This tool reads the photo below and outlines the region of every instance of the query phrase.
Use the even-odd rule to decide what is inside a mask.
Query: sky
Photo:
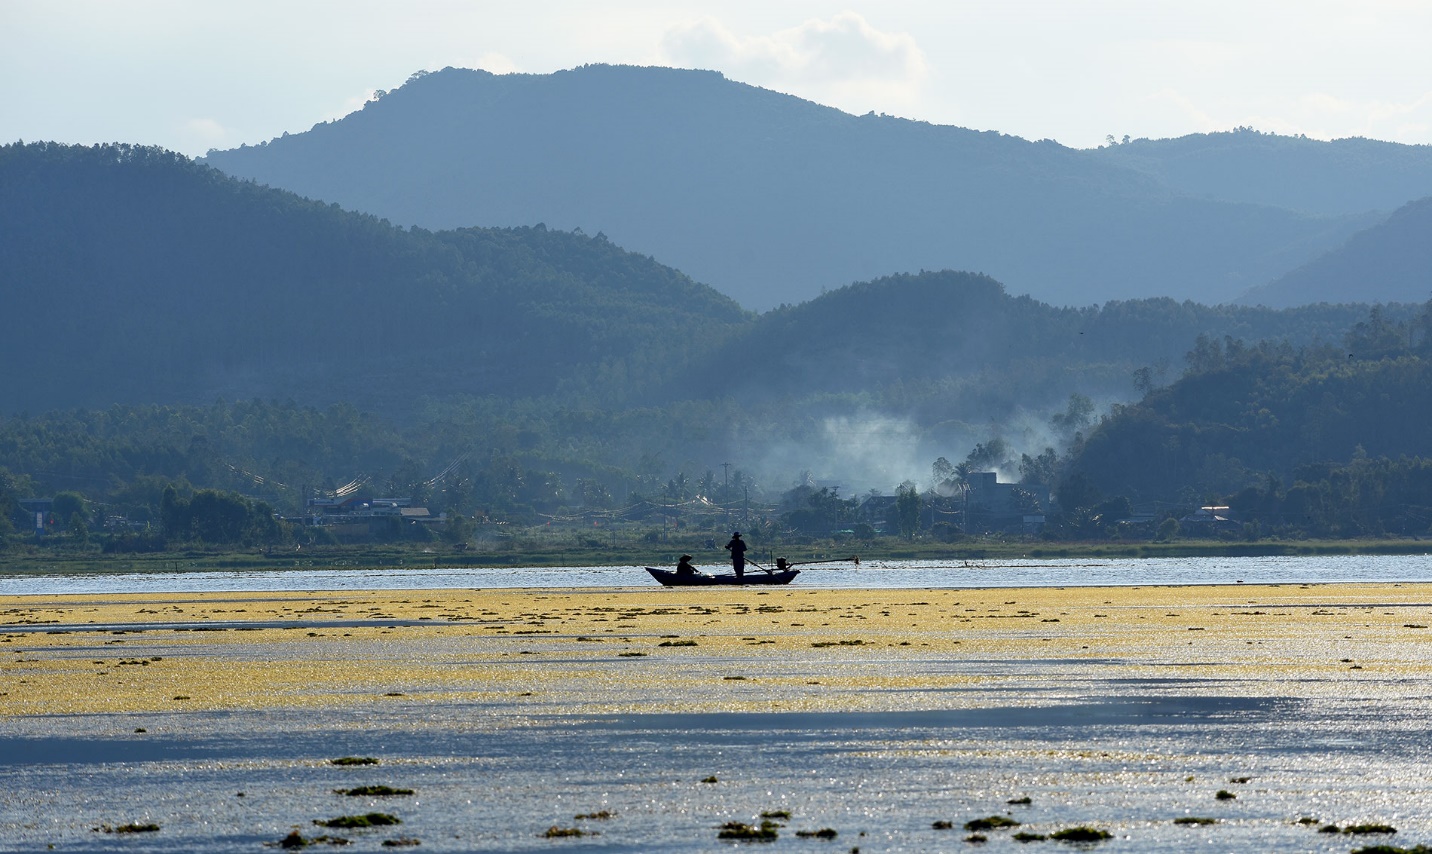
[[[73,143],[118,142],[158,145],[195,156],[300,131],[359,109],[376,91],[398,88],[413,72],[455,66],[498,72],[547,73],[594,62],[715,69],[733,79],[858,113],[881,113],[1090,148],[1111,137],[1162,138],[1241,127],[1327,139],[1360,136],[1413,144],[1432,144],[1432,0],[843,0],[664,0],[660,2],[555,0],[0,0],[0,142],[52,140]]]

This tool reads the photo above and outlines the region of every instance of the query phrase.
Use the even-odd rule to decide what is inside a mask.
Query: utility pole
[[[725,525],[728,530],[730,526],[729,517],[729,476],[730,462],[723,462],[723,497],[722,503],[725,516]]]

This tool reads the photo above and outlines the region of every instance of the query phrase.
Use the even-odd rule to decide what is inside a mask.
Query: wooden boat
[[[793,569],[782,571],[748,570],[740,580],[732,574],[710,575],[699,573],[695,575],[679,575],[675,571],[651,567],[645,567],[654,579],[664,586],[758,585],[781,585],[790,583],[801,571]]]

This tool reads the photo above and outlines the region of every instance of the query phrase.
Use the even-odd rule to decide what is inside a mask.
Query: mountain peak
[[[1370,222],[1364,217],[1314,215],[1197,194],[1177,187],[1147,161],[904,119],[872,119],[728,79],[715,71],[591,64],[549,74],[500,74],[452,68],[414,78],[348,117],[260,146],[210,154],[209,162],[226,172],[408,224],[432,228],[545,224],[560,229],[605,233],[622,246],[657,257],[759,311],[812,298],[827,289],[915,268],[984,270],[1018,292],[1063,305],[1160,295],[1220,303],[1307,261]]]

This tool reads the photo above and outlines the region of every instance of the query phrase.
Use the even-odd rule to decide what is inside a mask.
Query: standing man
[[[733,533],[731,540],[723,547],[731,552],[732,565],[738,582],[743,578],[745,563],[744,555],[747,547],[745,542],[741,539],[741,535],[738,531]]]

